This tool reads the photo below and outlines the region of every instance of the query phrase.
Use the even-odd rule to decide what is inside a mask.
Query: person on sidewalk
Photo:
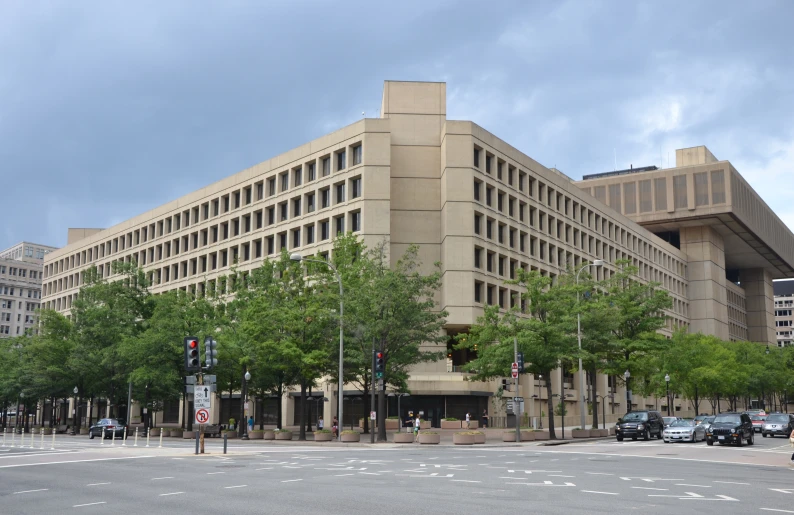
[[[488,417],[487,410],[483,410],[482,417],[481,416],[482,426],[483,428],[487,428],[488,426]]]
[[[249,432],[253,431],[254,427],[254,420],[253,416],[249,416],[248,423],[248,428]]]
[[[418,415],[417,416],[413,423],[414,427],[413,427],[415,439],[415,443],[417,441],[420,428],[420,419]]]
[[[789,438],[791,447],[794,447],[794,431],[792,431]],[[794,452],[791,457],[790,464],[793,465],[794,465]]]
[[[323,430],[324,426],[324,421],[322,416],[320,416],[318,420],[317,425],[318,430]]]
[[[469,412],[467,412],[465,417],[466,427],[468,429],[470,429],[470,420],[471,416]]]
[[[338,434],[338,417],[334,415],[332,423],[332,427],[333,437],[337,438]]]

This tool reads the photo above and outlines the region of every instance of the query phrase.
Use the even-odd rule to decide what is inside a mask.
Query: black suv
[[[663,439],[664,422],[661,413],[657,411],[634,411],[626,414],[623,418],[619,420],[616,426],[616,433],[617,441],[621,441],[626,437],[631,437],[633,441],[642,436],[644,440],[648,440],[654,435],[659,439]]]
[[[723,413],[716,416],[712,424],[706,433],[706,439],[707,445],[712,446],[716,441],[721,445],[730,443],[734,443],[740,446],[744,445],[745,440],[748,445],[754,444],[754,429],[750,416],[744,413]]]

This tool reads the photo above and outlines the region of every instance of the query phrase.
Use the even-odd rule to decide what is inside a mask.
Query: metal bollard
[[[101,444],[99,445],[104,445],[105,435],[105,429],[103,426],[102,430],[101,439]]]
[[[195,454],[199,455],[199,443],[200,437],[198,429],[196,432],[195,430]]]
[[[12,433],[12,439],[10,447],[14,447],[15,441],[16,429],[15,427]]]
[[[223,442],[223,454],[227,454],[227,433],[224,433],[223,436],[224,441]]]
[[[159,444],[159,448],[162,448],[162,443],[163,435],[162,428],[160,432]]]
[[[3,431],[3,438],[2,447],[6,447],[6,438],[7,428],[4,428]]]
[[[138,428],[136,426],[135,430],[134,441],[134,447],[137,447],[138,432]]]
[[[127,433],[127,429],[125,426],[123,436],[123,441],[122,446],[126,446]]]
[[[22,428],[20,443],[20,448],[23,448],[24,446],[24,428]]]
[[[40,449],[44,450],[44,430],[42,429],[40,429],[41,436],[40,441]]]
[[[115,434],[116,432],[114,427],[114,430],[112,432],[112,442],[111,446],[115,446]]]
[[[56,428],[53,428],[52,434],[51,445],[51,450],[55,450],[55,442]]]
[[[152,430],[149,428],[147,429],[146,442],[146,447],[149,447],[150,431]]]

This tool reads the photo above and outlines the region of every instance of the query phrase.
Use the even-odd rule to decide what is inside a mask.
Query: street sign
[[[194,407],[196,410],[203,409],[211,409],[211,391],[207,385],[196,385],[194,392]]]
[[[216,375],[204,375],[204,383],[207,384],[215,384],[216,382]]]
[[[206,388],[211,392],[216,392],[217,390],[217,385],[215,384],[212,384],[208,385],[186,385],[185,387],[187,395],[188,394],[193,394],[195,389],[197,388],[201,388],[202,390]]]
[[[514,362],[513,361],[511,368],[511,372],[512,378],[517,378],[518,376],[518,372],[519,368],[518,367],[518,363]]]
[[[370,419],[374,421],[375,419],[376,421],[376,413],[375,411],[371,411],[370,414]]]
[[[514,402],[516,402],[520,403],[524,401],[523,397],[515,397],[513,398]]]
[[[204,408],[195,410],[195,423],[200,424],[207,424],[209,421],[209,410]]]
[[[192,375],[190,375],[185,377],[185,384],[190,385],[192,385],[196,384],[196,376]]]

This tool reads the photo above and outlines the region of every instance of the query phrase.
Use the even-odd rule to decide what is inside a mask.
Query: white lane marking
[[[175,495],[184,494],[184,492],[170,492],[172,493],[167,493],[159,494],[159,496],[168,496]]]
[[[0,459],[6,459],[39,456],[53,455],[74,454],[80,452],[76,450],[70,450],[68,451],[54,452],[32,453],[17,453],[5,456],[0,456]]]
[[[581,490],[581,492],[588,493],[600,494],[611,495],[619,495],[619,493],[605,492],[599,491]]]
[[[675,484],[675,486],[679,486],[698,487],[709,488],[712,486],[704,485],[685,484]]]
[[[87,462],[95,462],[115,460],[141,459],[146,458],[153,458],[156,456],[150,456],[133,456],[125,457],[103,458],[93,459],[73,460],[50,462],[30,463],[7,465],[0,465],[0,469],[5,468],[11,468],[33,466],[53,465],[62,464],[82,463]]]
[[[764,508],[760,508],[760,510],[767,511],[779,512],[786,513],[794,513],[794,511],[779,509]]]
[[[469,480],[454,480],[453,478],[452,482],[458,482],[475,483],[481,483],[481,481]]]
[[[611,473],[593,472],[585,472],[586,474],[595,475],[601,475],[612,476],[615,474]]]
[[[272,470],[272,467],[264,467],[266,468],[261,468],[255,469],[256,471],[263,470]]]
[[[210,475],[223,474],[227,472],[221,471],[219,472],[208,472],[205,474]]]
[[[151,478],[151,480],[161,480],[168,479],[172,479],[175,477],[171,477],[169,476],[167,477],[161,477]]]
[[[102,482],[104,483],[98,483],[88,484],[85,486],[98,486],[112,484],[109,482]]]
[[[570,478],[574,478],[575,476],[566,475],[556,474],[549,474],[549,477],[561,477]]]
[[[303,481],[303,479],[292,479],[290,480],[284,480],[280,482],[290,482]]]
[[[235,485],[233,486],[229,486],[223,488],[228,489],[240,488],[247,487],[247,485]]]
[[[73,505],[73,508],[89,506],[97,505],[106,504],[106,502],[95,502],[93,503],[80,504],[78,505]]]
[[[716,483],[721,483],[724,485],[745,485],[750,486],[750,483],[737,483],[733,481],[713,481]]]
[[[660,491],[668,491],[668,489],[662,488],[643,487],[632,487],[630,488],[637,489],[651,490]]]
[[[13,492],[13,494],[18,494],[31,493],[35,492],[48,491],[48,489],[37,489],[33,490],[29,490],[23,491]]]
[[[333,476],[335,477],[342,477],[355,475],[351,473],[348,474],[341,474]]]

